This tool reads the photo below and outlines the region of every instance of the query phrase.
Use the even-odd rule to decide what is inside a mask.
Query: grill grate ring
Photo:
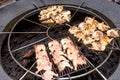
[[[9,35],[9,37],[10,39],[11,35],[13,35],[11,32]],[[8,41],[8,46],[10,47],[9,42],[9,40]],[[11,50],[9,47],[10,53],[11,51]],[[29,71],[28,71],[28,72],[32,73]],[[83,7],[83,9],[84,9],[84,8]],[[18,20],[18,22],[19,22],[19,21]],[[11,31],[12,31],[12,30],[11,29]],[[109,56],[109,55],[108,54],[108,56]],[[107,58],[106,57],[106,59],[107,59]]]

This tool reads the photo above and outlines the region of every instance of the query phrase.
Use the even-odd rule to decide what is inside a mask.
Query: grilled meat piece
[[[113,39],[114,38],[110,38],[106,35],[102,36],[100,41],[101,41],[105,42],[109,44]]]
[[[61,51],[62,49],[62,45],[56,40],[52,40],[54,41],[50,41],[48,44],[50,51],[52,52],[58,50],[56,51]]]
[[[105,31],[109,29],[110,27],[106,25],[102,22],[103,23],[99,23],[98,25],[98,29],[102,31]]]
[[[103,36],[103,32],[99,31],[95,31],[92,35],[92,38],[95,40],[101,40],[99,39]]]
[[[72,59],[73,65],[75,70],[77,70],[77,66],[80,65],[88,64],[87,63],[85,57],[83,55],[75,54],[73,61]]]
[[[114,29],[107,30],[111,27],[107,25],[103,22],[99,22],[93,18],[89,17],[86,17],[83,23],[82,21],[78,26],[74,26],[69,28],[69,32],[75,36],[73,37],[75,37],[79,40],[77,41],[81,41],[86,45],[93,45],[90,47],[88,47],[94,50],[101,51],[105,50],[106,46],[111,42],[113,38],[115,38],[119,37],[118,30],[114,30]],[[68,47],[69,46],[65,46],[66,44],[65,44],[67,40],[63,41],[62,40],[62,44],[64,44],[63,49],[67,49]],[[66,45],[69,45],[70,45],[70,43],[68,44]]]
[[[71,12],[67,10],[64,10],[63,6],[51,6],[46,9],[40,11],[40,15],[38,16],[41,23],[48,24],[60,24],[60,25],[66,22],[70,22],[71,18]]]
[[[88,27],[86,23],[85,22],[81,22],[78,26],[79,29],[84,31],[88,29]]]
[[[52,56],[53,56],[53,60],[55,64],[59,64],[62,60],[63,61],[67,59],[63,56],[65,54],[61,51],[53,51],[55,52],[51,52]]]
[[[58,67],[59,71],[63,71],[66,67],[70,67],[70,68],[73,66],[70,66],[69,61],[62,55],[65,55],[63,51],[62,50],[62,46],[58,41],[54,40],[50,42],[49,41],[48,45],[51,52],[49,53],[52,54],[53,58],[52,58],[54,62]]]
[[[37,73],[42,70],[51,70],[52,68],[52,64],[49,60],[46,50],[45,45],[41,44],[39,45],[34,45],[36,56],[37,62],[36,60],[37,65],[36,69],[37,68],[36,74]],[[44,62],[43,63],[43,61],[44,61]]]
[[[58,76],[58,74],[56,74],[52,71],[48,71],[50,70],[46,71],[45,72],[42,76],[42,79],[47,80],[52,80],[53,76]]]
[[[98,41],[100,42],[92,42],[92,46],[91,49],[98,51],[104,51],[106,47],[107,43],[104,42],[103,44],[102,41]]]
[[[74,35],[78,40],[79,41],[83,38],[84,34],[83,31],[79,31],[75,34]]]
[[[113,37],[114,38],[119,37],[118,30],[110,29],[112,30],[108,30],[107,32],[107,36]]]
[[[70,38],[68,37],[69,38],[65,38],[61,40],[62,45],[64,50],[68,52],[65,53],[67,53],[66,57],[70,60],[71,60],[75,69],[76,70],[77,70],[77,66],[80,65],[86,64],[86,62],[85,57],[81,56],[80,57],[80,53],[78,47],[74,45],[74,44]]]
[[[90,44],[95,40],[93,39],[92,38],[90,35],[84,35],[82,38],[83,43],[86,45]]]
[[[71,68],[72,69],[74,68],[70,65],[68,60],[65,60],[63,61],[58,64],[58,68],[60,72],[62,71],[67,67]]]
[[[76,34],[79,30],[79,28],[75,26],[72,26],[71,29],[70,27],[68,31],[72,34]]]
[[[104,35],[102,36],[101,37],[99,41],[92,42],[92,48],[91,49],[98,51],[104,51],[105,50],[107,45],[114,39],[112,38],[107,37],[109,36]]]

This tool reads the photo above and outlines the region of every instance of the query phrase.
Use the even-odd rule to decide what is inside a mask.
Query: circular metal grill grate
[[[34,66],[36,65],[36,61],[34,59],[30,67],[24,67],[21,63],[20,58],[19,60],[20,55],[18,56],[16,56],[20,53],[22,53],[22,55],[25,51],[33,48],[33,45],[40,43],[45,43],[49,40],[57,39],[60,38],[64,37],[69,36],[68,34],[68,30],[69,26],[67,25],[76,25],[80,22],[83,21],[86,16],[94,17],[99,21],[104,22],[108,25],[114,27],[112,28],[116,28],[114,26],[109,19],[108,19],[103,15],[96,11],[92,10],[88,8],[83,8],[79,6],[65,5],[61,5],[66,9],[67,9],[71,11],[73,16],[71,22],[66,24],[60,25],[62,26],[57,26],[55,25],[51,27],[52,26],[47,26],[40,23],[39,24],[38,18],[39,10],[47,8],[48,7],[40,7],[39,9],[35,10],[32,11],[27,14],[26,14],[18,20],[17,21],[13,26],[9,33],[8,38],[8,49],[10,54],[12,58],[20,67],[26,71],[20,79],[20,80],[23,79],[26,74],[29,73],[33,74],[33,75],[41,77],[41,75],[40,74],[36,74],[33,68],[35,68]],[[88,53],[83,51],[85,50],[83,49],[81,49],[81,50],[86,57],[88,64],[84,66],[80,66],[80,68],[76,71],[65,72],[64,75],[61,75],[57,78],[64,79],[70,79],[84,76],[91,73],[91,72],[96,71],[102,76],[104,80],[108,80],[106,78],[98,69],[100,67],[107,61],[112,53],[113,53],[113,47],[111,47],[112,49],[110,49],[104,52],[101,52],[101,54],[106,54],[105,58],[99,63],[97,64],[92,63],[90,59],[86,54]],[[76,74],[78,75],[71,76],[71,74],[78,72],[81,71],[81,74]],[[112,46],[117,42],[115,40],[112,44]],[[84,71],[87,67],[89,69],[85,71]],[[82,46],[78,44],[79,48],[80,47]],[[94,54],[97,52],[91,52]],[[20,41],[17,41],[17,37],[18,39]],[[96,56],[100,56],[98,55],[96,54]],[[61,32],[64,31],[65,33]],[[84,46],[83,48],[85,48]],[[14,43],[16,44],[13,44]]]

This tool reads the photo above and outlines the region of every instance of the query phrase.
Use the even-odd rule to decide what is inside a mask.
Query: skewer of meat
[[[55,64],[57,65],[60,72],[62,71],[67,67],[71,68],[72,70],[72,66],[68,63],[70,62],[62,55],[65,55],[63,51],[62,50],[62,46],[58,41],[54,40],[50,42],[49,41],[48,45],[51,52],[49,53],[52,54],[53,58],[52,58]]]
[[[37,68],[36,66],[37,70],[36,73],[37,73],[42,70],[52,70],[52,65],[50,61],[49,60],[46,50],[45,46],[42,44],[40,45],[34,45],[36,55],[37,63],[36,61],[37,65]],[[43,61],[44,61],[44,62],[43,63]]]
[[[55,74],[52,70],[52,64],[49,60],[46,50],[45,45],[41,44],[39,45],[34,45],[36,57],[37,61],[36,60],[37,65],[36,69],[37,67],[37,69],[36,73],[38,73],[42,70],[46,71],[44,72],[46,73],[43,73],[42,77],[44,80],[48,80],[49,79],[50,80],[54,77],[52,76],[57,76],[57,74]]]
[[[61,24],[60,25],[66,22],[70,22],[71,18],[71,12],[68,10],[64,10],[63,6],[51,6],[46,9],[42,10],[41,9],[39,16],[38,16],[40,21],[45,24],[55,24],[53,23],[57,24]]]
[[[67,50],[67,56],[72,62],[75,69],[76,70],[77,70],[77,66],[80,65],[86,64],[86,62],[85,57],[84,57],[80,55],[78,54],[80,54],[78,49],[74,44],[70,38],[68,37],[69,38],[65,38],[61,40],[61,44],[63,45],[63,48],[66,52]]]
[[[109,30],[110,27],[103,22],[99,22],[93,18],[89,17],[86,17],[84,21],[85,22],[82,22],[77,26],[70,27],[68,31],[71,32],[69,33],[74,35],[74,37],[75,37],[79,40],[77,41],[81,41],[86,45],[91,45],[91,47],[88,47],[94,50],[100,51],[104,51],[107,45],[111,42],[113,38],[115,38],[119,37],[118,30],[112,29]]]

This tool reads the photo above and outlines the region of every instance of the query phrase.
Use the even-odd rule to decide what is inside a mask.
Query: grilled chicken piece
[[[76,34],[79,30],[79,28],[75,26],[74,26],[70,28],[69,27],[69,32],[72,34]]]
[[[59,13],[63,11],[64,7],[63,9],[63,6],[57,6],[56,12],[60,12]]]
[[[58,68],[60,72],[62,71],[67,67],[71,68],[72,69],[74,68],[70,65],[68,60],[65,60],[63,61],[58,64]]]
[[[52,52],[58,50],[56,51],[61,51],[62,50],[62,46],[61,45],[57,40],[52,40],[54,41],[50,41],[48,44],[50,51]]]
[[[67,21],[64,19],[60,19],[63,17],[58,17],[60,16],[56,17],[54,21],[56,22],[54,23],[60,24],[60,25],[64,23],[65,22]]]
[[[69,32],[75,36],[73,37],[75,37],[79,40],[77,41],[81,41],[86,45],[90,45],[88,44],[92,45],[92,49],[96,50],[101,51],[105,50],[106,46],[111,42],[113,38],[115,38],[119,37],[118,30],[113,30],[115,29],[108,30],[110,27],[103,22],[101,22],[101,23],[96,20],[95,19],[90,17],[86,17],[83,23],[82,21],[78,26],[79,27],[75,26],[74,26],[70,28],[69,27]],[[63,49],[65,50],[69,48],[68,46],[73,46],[72,42],[71,44],[70,42],[69,44],[67,43],[71,41],[66,39],[63,41],[61,41],[62,45],[63,45]],[[70,51],[69,49],[68,51]]]
[[[40,21],[43,20],[41,21],[45,21],[49,19],[51,14],[49,13],[43,15],[39,16],[41,15],[38,16]]]
[[[73,63],[74,69],[77,70],[77,66],[80,65],[88,64],[87,63],[85,58],[82,54],[81,56],[77,54],[76,55],[72,61]]]
[[[93,26],[97,28],[97,27],[99,23],[98,21],[94,19],[92,23]]]
[[[52,80],[53,76],[58,76],[58,74],[56,74],[52,71],[44,71],[46,72],[42,75],[42,79],[47,80]]]
[[[57,6],[51,6],[46,9],[50,12],[51,11],[53,11],[57,9]]]
[[[74,45],[74,44],[70,38],[68,37],[69,38],[65,38],[61,40],[62,46],[63,44],[63,49],[67,51],[67,56],[66,57],[70,60],[71,60],[75,69],[76,70],[77,70],[77,66],[80,65],[86,64],[85,56],[83,59],[82,57],[84,56],[80,56],[78,47]]]
[[[73,46],[74,45],[72,41],[69,37],[65,38],[64,38],[60,41],[62,45],[64,50],[66,50],[68,48]]]
[[[86,61],[84,56],[82,55],[80,55],[78,48],[73,46],[73,48],[71,49],[68,48],[67,51],[67,56],[72,62],[75,70],[77,70],[77,66],[80,65],[86,64]]]
[[[65,54],[61,51],[53,51],[55,52],[51,52],[52,56],[53,56],[53,60],[55,64],[58,64],[62,61],[66,60],[66,58],[62,56]]]
[[[86,45],[90,44],[95,40],[93,39],[92,38],[90,35],[84,35],[82,38],[83,43]]]
[[[101,40],[99,39],[103,36],[103,32],[99,31],[95,31],[92,35],[92,38],[95,40]]]
[[[85,56],[81,55],[80,54],[77,58],[78,64],[79,65],[87,64]]]
[[[79,29],[85,33],[83,34],[91,34],[95,31],[97,27],[94,25],[88,24],[84,22],[81,22],[78,26]]]
[[[89,34],[88,35],[93,33],[96,29],[96,26],[88,24],[87,25],[87,31],[86,29],[85,34]]]
[[[74,35],[77,39],[78,37],[78,41],[79,41],[83,38],[84,34],[83,31],[79,31],[75,34]]]
[[[96,42],[92,42],[92,48],[91,49],[99,51],[104,51],[105,50],[107,45],[111,42],[113,38],[109,38],[108,36],[104,35],[100,38],[100,40]]]
[[[65,10],[64,11],[63,6],[51,6],[46,9],[41,11],[39,16],[38,16],[40,21],[45,24],[55,24],[53,23],[57,24],[61,24],[60,25],[66,22],[70,22],[71,18],[71,12],[67,10]]]
[[[37,59],[44,56],[47,56],[47,54],[45,46],[41,44],[42,45],[34,45],[35,50],[36,58]]]
[[[97,28],[97,27],[99,23],[98,21],[93,18],[89,17],[86,17],[85,19],[85,23],[88,24],[92,25]]]
[[[87,30],[88,27],[86,23],[85,22],[81,22],[78,26],[79,29],[84,31]]]
[[[42,70],[43,70],[47,71],[52,69],[52,63],[47,61],[44,60],[46,59],[40,58],[43,60],[38,59],[36,62],[37,64],[37,68],[36,66],[37,70],[36,73],[38,73]]]
[[[42,23],[47,24],[53,24],[55,22],[51,19],[46,19],[48,20],[42,21]]]
[[[63,15],[63,19],[67,21],[68,22],[70,22],[71,18],[71,12],[69,11],[63,11],[61,14]]]
[[[66,22],[70,22],[71,18],[71,14],[70,16],[71,12],[69,11],[62,11],[61,13],[54,17],[54,19],[55,23],[60,24],[62,24]]]
[[[43,15],[48,13],[48,11],[46,10],[42,10],[40,13],[40,15]]]
[[[99,23],[98,25],[98,29],[102,31],[105,31],[109,29],[110,27],[106,25],[102,22],[103,23]]]
[[[74,59],[72,58],[75,57],[74,53],[75,55],[77,53],[78,55],[79,51],[76,46],[72,46],[68,48],[67,51],[67,56],[70,60]],[[72,56],[73,56],[74,57],[72,57]]]
[[[58,41],[54,40],[50,42],[49,41],[48,45],[51,52],[49,53],[52,54],[53,58],[52,58],[54,62],[58,67],[59,71],[63,71],[66,67],[70,67],[70,68],[73,66],[70,66],[69,61],[62,55],[66,55],[62,52],[62,46]]]
[[[45,45],[41,44],[39,45],[34,45],[36,57],[37,61],[36,60],[37,65],[36,69],[37,68],[36,74],[37,73],[39,73],[39,71],[44,70],[51,70],[52,68],[52,64],[49,60],[46,50]],[[43,61],[44,61],[44,62],[43,63]]]
[[[103,41],[107,43],[110,43],[113,39],[114,38],[110,38],[106,35],[105,35],[101,37],[101,41]]]
[[[89,17],[85,17],[85,23],[92,25],[93,25],[94,18]]]
[[[107,36],[113,37],[114,38],[119,37],[118,30],[110,29],[112,30],[108,30],[107,32]]]
[[[104,51],[106,47],[107,43],[105,42],[100,41],[98,42],[92,42],[92,48],[91,49],[98,51]]]

